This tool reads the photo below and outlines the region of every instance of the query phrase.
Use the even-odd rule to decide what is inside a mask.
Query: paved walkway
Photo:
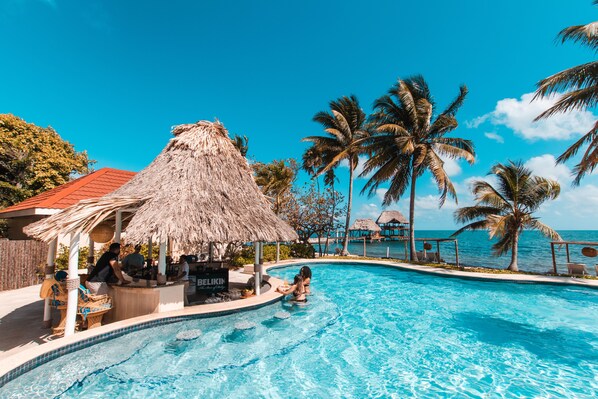
[[[0,292],[0,360],[25,349],[37,346],[45,342],[49,339],[51,333],[50,329],[43,328],[43,314],[44,302],[39,296],[41,284],[20,289]],[[55,313],[54,318],[59,318],[59,312]]]

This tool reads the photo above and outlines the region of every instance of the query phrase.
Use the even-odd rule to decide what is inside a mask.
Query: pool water
[[[196,319],[138,331],[64,356],[26,373],[0,389],[1,398],[73,398],[77,397],[178,398],[362,398],[453,397],[458,398],[505,397],[546,398],[551,397],[594,398],[598,396],[598,291],[576,287],[480,281],[438,277],[380,266],[357,264],[313,264],[312,292],[307,305],[294,305],[288,302],[277,303],[252,311],[212,318]],[[300,267],[294,266],[269,271],[273,275],[291,280]],[[194,340],[179,341],[175,335],[199,329],[202,334]],[[273,316],[280,311],[290,312],[290,318],[281,320]],[[255,323],[254,327],[246,330],[236,329],[241,324]]]

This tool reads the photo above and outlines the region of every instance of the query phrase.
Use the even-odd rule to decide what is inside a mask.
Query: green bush
[[[294,258],[315,258],[315,251],[314,247],[310,244],[300,243],[293,243],[290,248],[290,256]]]
[[[248,246],[243,248],[233,257],[231,262],[233,266],[242,266],[246,264],[253,264],[255,261],[255,252],[253,246]],[[264,262],[270,262],[276,260],[276,245],[264,245]],[[280,246],[280,260],[285,260],[290,258],[291,251],[291,247],[282,243]]]
[[[64,270],[68,269],[69,251],[69,247],[65,246],[61,244],[55,262],[55,266],[56,270]],[[79,269],[87,269],[87,259],[89,252],[89,247],[80,247],[79,253],[78,266]],[[97,261],[97,256],[95,260]]]

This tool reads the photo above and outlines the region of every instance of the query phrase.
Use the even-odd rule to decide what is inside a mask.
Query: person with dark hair
[[[300,275],[303,279],[303,284],[305,291],[306,296],[311,294],[310,287],[311,280],[312,276],[312,272],[310,268],[307,266],[303,266],[300,270],[299,276]]]
[[[107,283],[115,283],[120,282],[122,285],[131,283],[125,279],[121,271],[121,267],[118,261],[118,256],[120,252],[120,243],[112,243],[109,248],[109,250],[102,255],[86,281],[86,286],[93,294],[97,294],[99,295],[108,293],[108,287]]]
[[[123,259],[122,264],[123,265],[122,270],[128,274],[128,275],[132,276],[139,272],[143,269],[145,261],[144,257],[140,253],[141,249],[141,245],[137,244],[134,248],[136,248],[134,252],[128,255]]]
[[[282,294],[287,295],[292,294],[293,296],[292,300],[296,302],[307,302],[307,300],[303,283],[303,278],[299,274],[295,275],[293,284],[286,290],[282,289],[282,287],[278,287],[276,291]]]

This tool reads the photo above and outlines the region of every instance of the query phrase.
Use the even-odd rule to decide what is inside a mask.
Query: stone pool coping
[[[60,338],[29,349],[24,350],[4,359],[0,365],[0,388],[10,381],[43,364],[64,355],[137,330],[178,322],[186,319],[215,317],[254,309],[274,303],[282,299],[282,295],[276,292],[276,288],[283,282],[271,276],[268,281],[271,286],[269,290],[261,295],[234,301],[185,307],[184,309],[168,312],[150,314],[112,323],[90,330],[78,332],[71,336]]]
[[[212,317],[250,310],[270,304],[282,299],[282,295],[276,292],[276,288],[283,282],[275,277],[270,277],[269,282],[272,288],[262,295],[242,300],[213,304],[186,307],[182,310],[141,316],[109,324],[98,328],[77,333],[71,336],[58,339],[36,347],[25,350],[3,360],[0,366],[0,387],[23,374],[45,363],[61,356],[125,334],[137,330],[176,322],[191,318]],[[551,284],[577,286],[598,289],[598,280],[593,280],[571,277],[533,275],[519,274],[498,274],[474,272],[437,268],[429,266],[408,264],[394,261],[347,259],[293,259],[276,263],[272,262],[264,265],[265,270],[295,265],[328,263],[372,264],[445,277],[518,283],[528,283]]]

